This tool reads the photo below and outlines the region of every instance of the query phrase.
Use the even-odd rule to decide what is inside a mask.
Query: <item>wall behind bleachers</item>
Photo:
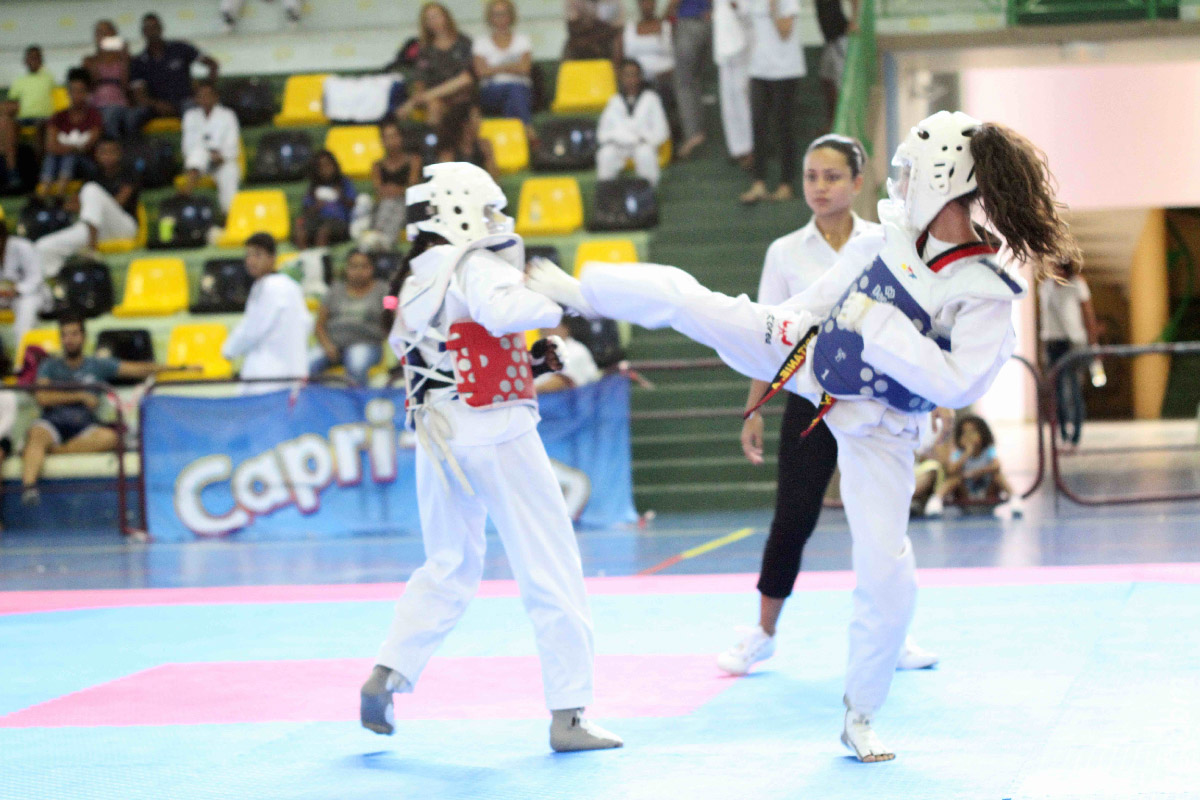
[[[112,17],[137,52],[142,46],[138,24],[141,14],[154,9],[163,19],[168,38],[187,38],[218,59],[227,74],[266,74],[366,70],[378,68],[392,59],[401,43],[416,34],[416,13],[421,3],[390,0],[306,0],[303,27],[295,32],[285,30],[280,4],[249,0],[236,35],[222,34],[215,0],[3,0],[0,4],[0,85],[6,85],[23,72],[20,53],[26,45],[36,42],[46,48],[47,66],[60,78],[90,50],[91,27],[98,18]],[[532,37],[536,59],[558,59],[565,39],[562,0],[517,0],[521,29]],[[445,0],[468,36],[483,31],[483,3],[476,0]],[[817,45],[821,41],[809,0],[804,0],[799,21],[805,45]],[[627,10],[634,11],[632,0],[626,0]]]

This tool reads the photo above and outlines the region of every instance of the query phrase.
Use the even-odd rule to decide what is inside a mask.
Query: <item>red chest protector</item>
[[[523,332],[494,338],[482,325],[468,320],[454,323],[449,328],[446,349],[453,353],[453,369],[459,397],[470,407],[482,409],[514,404],[537,405],[530,359]]]

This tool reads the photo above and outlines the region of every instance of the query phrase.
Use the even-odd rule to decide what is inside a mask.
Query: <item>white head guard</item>
[[[888,190],[892,201],[903,206],[902,218],[904,226],[913,237],[923,232],[946,204],[977,189],[974,160],[970,148],[970,138],[982,122],[962,112],[941,111],[918,123],[897,150],[892,162],[896,177],[888,180]]]
[[[489,235],[512,233],[514,220],[501,212],[508,202],[503,192],[486,171],[472,164],[463,162],[452,162],[429,165],[422,172],[428,181],[410,187],[406,193],[407,232],[410,240],[422,231],[443,236],[451,245],[464,245]]]

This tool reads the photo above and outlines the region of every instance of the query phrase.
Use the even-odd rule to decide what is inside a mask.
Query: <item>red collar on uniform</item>
[[[998,248],[984,241],[975,241],[954,246],[939,255],[926,264],[932,272],[937,273],[950,264],[961,259],[983,255],[990,255],[998,252]],[[918,253],[924,258],[923,251],[929,237],[927,232],[920,235],[916,243]]]

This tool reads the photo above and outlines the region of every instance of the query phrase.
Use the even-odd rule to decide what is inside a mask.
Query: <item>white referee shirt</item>
[[[295,280],[283,274],[273,273],[259,278],[252,286],[246,305],[243,319],[225,341],[222,352],[227,360],[244,357],[240,375],[244,379],[305,377],[308,373],[307,345],[312,326],[312,318],[299,285]],[[249,386],[246,393],[274,390],[275,386],[266,389]]]
[[[826,241],[813,220],[799,230],[778,239],[771,244],[766,254],[757,297],[759,304],[778,305],[803,292],[825,273],[836,261],[839,254]],[[853,225],[849,241],[863,234],[879,230],[881,225],[866,221],[852,213]]]

